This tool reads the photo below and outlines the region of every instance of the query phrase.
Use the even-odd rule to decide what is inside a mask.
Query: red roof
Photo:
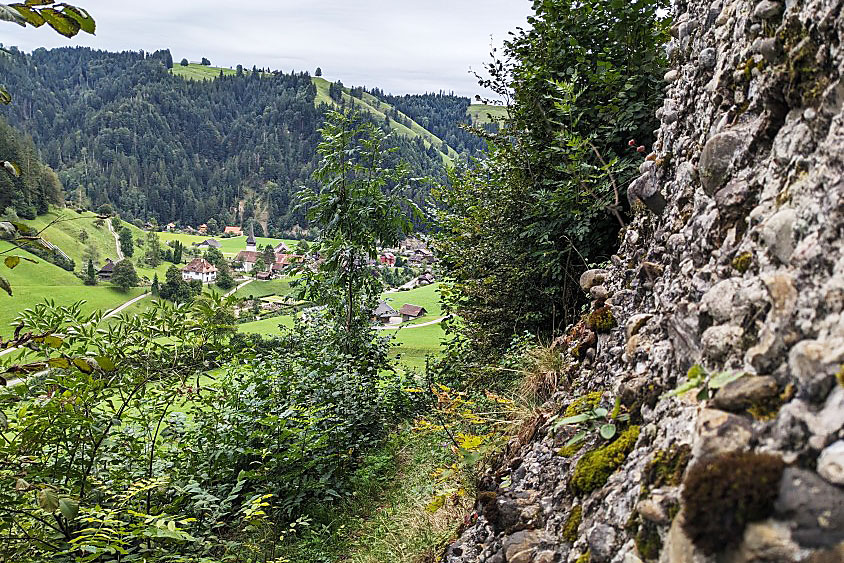
[[[241,261],[247,263],[253,263],[257,262],[258,257],[262,255],[262,254],[256,251],[248,251],[244,250],[239,252],[235,259],[237,261]]]
[[[416,317],[422,316],[428,312],[421,306],[409,304],[404,304],[400,309],[399,314]]]
[[[184,272],[209,273],[216,272],[217,268],[206,260],[202,258],[194,258],[191,262],[186,265],[182,270]]]
[[[223,233],[227,234],[232,233],[230,234],[242,235],[243,233],[242,229],[241,227],[233,226],[226,226]]]

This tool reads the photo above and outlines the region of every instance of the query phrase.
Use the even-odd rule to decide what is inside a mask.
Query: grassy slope
[[[422,138],[425,144],[426,148],[433,145],[440,153],[444,164],[449,165],[452,160],[458,156],[456,152],[449,147],[447,152],[442,152],[443,143],[440,139],[411,119],[411,126],[408,127],[391,119],[390,124],[392,131],[397,134],[413,139]],[[370,94],[364,93],[361,99],[353,97],[348,93],[349,89],[345,88],[343,99],[348,103],[353,103],[358,108],[371,114],[376,120],[384,121],[386,117],[386,110],[393,109],[391,105],[379,100]],[[337,104],[328,96],[330,82],[320,77],[312,77],[313,82],[317,88],[316,104],[324,103],[333,106]],[[404,113],[398,112],[401,116],[407,117]]]
[[[54,265],[39,259],[38,264],[23,261],[14,271],[3,268],[2,275],[8,279],[13,289],[13,296],[9,297],[4,293],[0,295],[0,336],[9,337],[13,332],[9,325],[21,311],[32,307],[48,298],[59,304],[70,304],[76,301],[85,300],[84,311],[105,310],[111,309],[142,293],[142,289],[134,288],[124,292],[110,285],[86,286],[72,274]],[[0,241],[0,252],[10,248],[9,243]]]
[[[235,255],[246,247],[246,236],[226,238],[204,235],[195,235],[176,233],[161,232],[157,234],[163,245],[172,240],[180,240],[186,247],[190,247],[193,243],[197,243],[212,238],[221,243],[221,250],[223,254],[231,257]],[[287,239],[278,239],[263,237],[256,237],[256,242],[260,248],[268,244],[275,246],[280,242],[284,242],[287,247],[292,251],[298,243],[298,241]]]
[[[490,123],[497,119],[504,118],[507,116],[507,108],[504,106],[500,106],[485,104],[471,104],[467,111],[467,115],[472,118],[472,122],[476,124],[485,124]]]
[[[419,319],[405,324],[417,324],[427,322],[434,320],[442,315],[442,310],[440,300],[440,296],[438,292],[439,284],[433,284],[426,286],[408,291],[402,291],[383,295],[385,299],[397,312],[405,303],[422,306],[427,310],[427,315]]]
[[[187,66],[182,66],[176,62],[171,70],[172,74],[191,80],[212,80],[218,77],[222,69],[224,75],[236,75],[236,70],[232,69],[201,65],[196,63],[191,63]],[[247,75],[250,72],[244,71]]]

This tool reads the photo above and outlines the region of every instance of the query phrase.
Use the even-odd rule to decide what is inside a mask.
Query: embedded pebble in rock
[[[783,264],[788,262],[794,250],[794,241],[793,237],[794,229],[794,224],[797,218],[796,212],[792,209],[784,209],[769,218],[766,222],[762,224],[760,233],[764,242],[772,254],[778,258]]]
[[[592,269],[584,272],[581,276],[579,281],[581,288],[585,291],[590,290],[593,286],[603,282],[608,274],[607,270],[601,269]]]
[[[791,522],[792,538],[803,547],[816,548],[833,547],[844,540],[844,490],[828,483],[812,471],[788,466],[784,471],[775,508],[778,519],[787,519]]]
[[[742,417],[715,409],[706,408],[701,410],[697,422],[697,440],[693,447],[693,451],[696,458],[701,458],[721,453],[744,450],[749,444],[753,435],[751,424],[748,420]]]
[[[705,330],[701,338],[701,342],[703,346],[705,355],[714,360],[723,359],[725,356],[738,349],[744,335],[744,331],[742,327],[729,325],[712,326]]]
[[[763,0],[755,6],[753,13],[753,18],[761,20],[767,20],[778,16],[782,11],[782,3],[769,0]]]
[[[712,402],[713,406],[719,409],[734,412],[742,411],[752,406],[762,404],[765,400],[775,397],[778,393],[778,388],[775,378],[768,376],[751,376],[742,377],[730,383],[718,390]]]
[[[704,191],[711,196],[721,187],[727,178],[733,162],[745,144],[744,140],[737,132],[726,132],[713,136],[704,147],[700,159],[700,176]]]
[[[699,57],[699,61],[702,67],[706,69],[710,69],[714,68],[717,62],[717,51],[712,47],[701,50]]]
[[[590,294],[593,299],[600,300],[602,301],[607,299],[609,295],[607,288],[601,285],[597,285],[599,286],[594,286],[590,288]]]
[[[632,210],[617,249],[608,249],[609,265],[584,273],[579,282],[587,297],[607,305],[605,322],[622,328],[595,334],[583,325],[566,327],[556,345],[565,366],[565,377],[518,437],[513,437],[483,479],[494,484],[509,476],[510,486],[498,488],[494,523],[481,514],[445,552],[444,563],[573,563],[589,550],[592,562],[625,563],[736,563],[844,561],[844,519],[844,389],[835,378],[844,363],[844,167],[844,49],[840,48],[844,17],[841,0],[736,1],[672,0],[672,37],[665,48],[672,65],[664,70],[664,99],[652,107],[660,123],[646,157],[635,162],[640,172],[625,185]],[[782,457],[787,467],[777,493],[775,514],[746,526],[741,540],[712,557],[701,552],[684,532],[683,468],[708,457],[736,451],[766,452]],[[635,443],[614,455],[608,468],[604,455],[630,426],[619,420],[614,443],[591,431],[578,451],[563,446],[576,429],[554,432],[551,418],[590,393],[599,393],[602,407],[612,410],[615,404],[640,425]],[[716,391],[710,400],[697,399],[698,389],[669,397],[696,363],[709,374],[741,371],[747,374]],[[571,482],[588,467],[607,473],[578,494]],[[566,525],[576,508],[581,517],[566,538]]]
[[[817,470],[820,475],[829,482],[838,485],[844,485],[844,441],[839,440],[822,451],[818,459],[818,463]]]

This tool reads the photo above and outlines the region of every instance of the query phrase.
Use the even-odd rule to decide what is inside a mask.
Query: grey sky
[[[184,57],[194,62],[207,56],[214,66],[256,66],[284,70],[313,70],[320,65],[327,79],[341,79],[345,85],[376,86],[394,94],[444,90],[470,96],[481,92],[469,69],[480,70],[489,57],[490,44],[500,45],[510,31],[525,24],[531,2],[527,0],[274,0],[181,0],[78,0],[71,2],[87,9],[97,21],[98,31],[94,37],[83,34],[69,40],[48,29],[21,28],[5,22],[0,29],[0,42],[29,51],[41,46],[83,45],[110,50],[154,50],[169,47],[176,62]]]

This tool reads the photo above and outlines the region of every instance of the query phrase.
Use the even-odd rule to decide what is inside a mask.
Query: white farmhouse
[[[217,268],[203,258],[195,258],[182,269],[182,276],[185,281],[199,280],[203,283],[212,283],[216,281],[217,275]]]

